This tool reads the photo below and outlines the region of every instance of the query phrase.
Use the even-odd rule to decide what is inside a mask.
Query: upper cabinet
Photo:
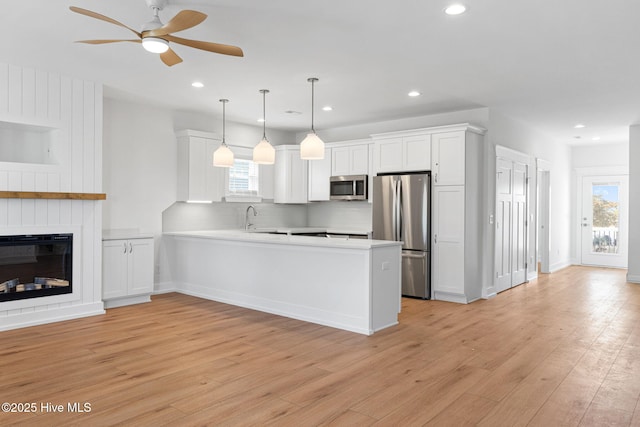
[[[332,148],[325,148],[325,155],[323,160],[313,160],[308,162],[308,201],[326,201],[330,200],[330,188],[329,181],[332,174]]]
[[[213,152],[220,145],[220,140],[213,134],[191,130],[184,130],[176,133],[178,144],[178,166],[177,201],[221,201],[224,194],[225,168],[213,167]]]
[[[372,135],[374,142],[374,165],[375,173],[425,171],[431,169],[431,135],[423,129],[418,131],[400,132]]]
[[[450,132],[438,133],[432,135],[432,164],[433,184],[438,186],[443,185],[465,185],[465,136],[466,132],[463,130]]]
[[[307,173],[308,161],[300,159],[300,150],[298,145],[280,145],[275,147],[276,151],[274,170],[274,203],[307,203],[307,190],[308,180]]]
[[[369,143],[361,143],[354,145],[333,145],[331,151],[331,176],[356,175],[367,175],[369,172]]]

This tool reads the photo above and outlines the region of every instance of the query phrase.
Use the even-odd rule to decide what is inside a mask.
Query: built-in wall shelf
[[[17,199],[52,199],[75,200],[106,200],[106,193],[89,193],[67,192],[36,192],[14,191],[0,191],[0,198]]]

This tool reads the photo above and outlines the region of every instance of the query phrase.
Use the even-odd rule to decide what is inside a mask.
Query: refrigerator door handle
[[[392,225],[391,223],[392,228],[392,232],[393,240],[397,240],[397,208],[396,210],[397,202],[397,184],[394,180],[393,185],[392,210]]]
[[[398,208],[398,227],[397,229],[398,237],[396,240],[400,241],[403,240],[403,203],[403,198],[402,196],[403,192],[402,185],[402,181],[398,179],[398,205],[397,210]]]
[[[399,180],[395,182],[395,201],[394,208],[395,212],[394,233],[394,240],[399,241],[401,240],[401,234],[400,230],[401,226],[401,181]]]

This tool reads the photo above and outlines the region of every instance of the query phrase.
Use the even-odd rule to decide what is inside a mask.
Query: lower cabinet
[[[154,279],[153,275],[154,255],[154,245],[153,238],[138,238],[134,239],[103,240],[103,266],[102,273],[104,307],[109,308],[150,301],[150,295],[153,291]]]
[[[468,302],[465,293],[465,273],[464,269],[465,253],[464,249],[465,233],[465,193],[464,186],[434,186],[432,194],[432,280],[434,299],[465,303]]]

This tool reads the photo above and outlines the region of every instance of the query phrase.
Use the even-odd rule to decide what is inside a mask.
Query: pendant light
[[[274,164],[275,160],[275,151],[274,147],[270,144],[266,136],[266,116],[265,101],[266,93],[269,93],[269,90],[263,89],[259,91],[263,96],[263,114],[262,118],[263,124],[263,136],[261,141],[254,147],[253,152],[253,162],[259,164]]]
[[[319,160],[324,158],[324,143],[317,135],[314,128],[314,84],[319,80],[316,78],[310,78],[306,80],[311,83],[312,87],[311,117],[311,131],[301,143],[300,146],[300,155],[302,159],[311,160]]]
[[[230,101],[227,99],[221,99],[219,100],[223,105],[223,122],[222,143],[220,147],[214,152],[213,157],[213,165],[220,167],[232,167],[234,163],[234,157],[233,153],[229,148],[226,143],[225,138],[225,123],[226,119],[225,114],[225,110],[226,103]]]

